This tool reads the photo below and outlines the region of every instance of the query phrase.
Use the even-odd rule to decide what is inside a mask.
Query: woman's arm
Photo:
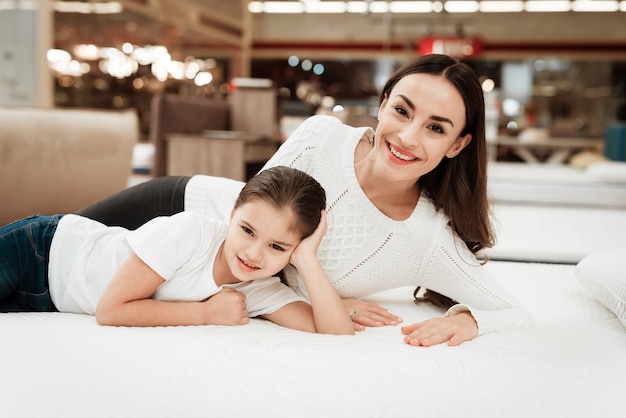
[[[302,302],[297,302],[289,304],[275,312],[264,317],[280,325],[311,332],[342,335],[354,335],[354,329],[350,318],[346,311],[342,301],[321,266],[316,256],[316,252],[320,242],[327,228],[325,212],[322,212],[320,224],[314,233],[299,244],[292,255],[291,262],[299,271],[305,284],[311,302],[310,306]]]
[[[156,290],[165,280],[161,277],[133,252],[130,257],[125,261],[113,277],[104,292],[96,308],[96,320],[101,325],[126,326],[172,326],[217,324],[222,325],[239,325],[248,323],[249,321],[244,295],[230,288],[225,289],[203,302],[170,302],[151,299]]]
[[[405,335],[405,342],[412,345],[424,345],[428,346],[445,342],[449,345],[456,345],[474,338],[485,333],[529,326],[534,323],[534,319],[528,310],[497,280],[489,272],[476,258],[462,241],[450,230],[442,238],[429,263],[430,268],[424,271],[420,286],[432,290],[459,302],[446,312],[445,317],[432,319],[403,327],[402,331]]]

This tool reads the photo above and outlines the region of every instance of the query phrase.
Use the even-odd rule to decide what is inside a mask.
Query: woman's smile
[[[386,142],[390,155],[396,159],[392,158],[392,159],[400,163],[410,163],[421,159],[417,157],[411,153],[388,142]]]

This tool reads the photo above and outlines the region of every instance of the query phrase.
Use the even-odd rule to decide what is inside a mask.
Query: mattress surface
[[[314,335],[285,329],[259,319],[247,325],[235,327],[217,326],[137,328],[99,327],[91,316],[54,313],[0,314],[0,404],[3,418],[58,417],[499,417],[623,417],[626,380],[626,330],[614,315],[590,297],[574,278],[574,265],[489,262],[487,268],[511,288],[536,316],[536,327],[487,334],[460,346],[409,347],[403,343],[399,327],[372,328],[353,336]],[[414,305],[411,287],[381,293],[370,297],[404,318],[405,325],[442,314],[429,304]]]

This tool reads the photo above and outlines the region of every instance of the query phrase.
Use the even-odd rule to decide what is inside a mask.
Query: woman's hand
[[[402,333],[405,334],[404,340],[407,344],[415,346],[430,346],[446,342],[450,346],[455,346],[467,341],[471,340],[478,335],[478,327],[471,313],[467,312],[463,312],[449,317],[435,318],[418,323],[402,327]]]
[[[357,331],[364,331],[366,326],[377,327],[391,325],[397,325],[403,321],[401,318],[389,313],[387,309],[382,307],[376,303],[355,299],[342,299],[344,305],[353,322],[354,330]]]

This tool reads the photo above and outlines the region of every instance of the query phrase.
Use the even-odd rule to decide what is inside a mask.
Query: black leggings
[[[98,221],[108,226],[121,226],[131,230],[135,229],[152,219],[159,216],[169,216],[184,210],[184,197],[186,184],[191,177],[185,176],[167,176],[153,179],[128,188],[77,211],[75,213]]]

